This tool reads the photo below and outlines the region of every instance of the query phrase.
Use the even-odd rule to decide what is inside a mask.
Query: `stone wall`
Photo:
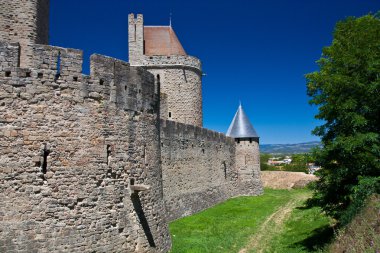
[[[143,15],[139,14],[138,14],[136,18],[135,18],[134,14],[129,14],[128,19],[128,34],[129,58],[129,62],[134,65],[141,65],[141,62],[140,62],[143,57],[144,53],[144,41],[143,20]]]
[[[161,92],[166,94],[165,108],[162,108],[162,112],[167,110],[167,114],[161,113],[161,118],[202,127],[203,123],[202,98],[202,76],[201,63],[198,58],[186,55],[160,55],[150,56],[144,55],[144,31],[143,16],[139,13],[135,19],[134,14],[129,14],[129,60],[132,66],[143,66],[157,78],[159,75],[161,86]]]
[[[250,139],[238,139],[236,146],[236,166],[238,169],[238,177],[240,181],[239,186],[242,192],[244,192],[249,195],[255,195],[262,192],[262,188],[260,164],[259,138],[252,138]]]
[[[198,212],[230,198],[231,197],[241,195],[256,195],[262,193],[262,188],[260,183],[253,179],[249,180],[246,177],[243,183],[239,176],[239,169],[236,165],[235,158],[235,143],[234,139],[227,137],[223,134],[202,128],[166,120],[161,120],[161,154],[163,178],[164,199],[168,213],[168,220],[172,220]]]
[[[172,66],[168,67],[159,67],[145,66],[145,68],[155,76],[159,75],[161,86],[161,93],[166,94],[166,107],[162,109],[168,113],[166,114],[162,114],[161,118],[195,126],[202,127],[203,123],[202,104],[202,85],[201,74],[200,70],[196,71],[192,68],[180,67]]]
[[[17,44],[0,43],[0,204],[0,252],[167,252],[171,246],[165,214],[161,177],[157,93],[154,89],[154,77],[142,68],[130,67],[128,63],[98,55],[91,56],[91,76],[81,75],[82,51],[39,45],[32,47],[34,68],[17,68],[19,48]],[[137,193],[133,189],[149,189]]]
[[[0,5],[0,41],[7,41],[20,43],[21,49],[20,65],[23,67],[32,67],[30,60],[32,55],[32,50],[31,46],[36,43],[41,44],[48,44],[49,26],[49,0],[30,0],[26,1],[22,0],[1,0]]]

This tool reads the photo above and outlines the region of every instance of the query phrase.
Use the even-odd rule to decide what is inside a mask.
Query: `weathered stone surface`
[[[47,44],[49,36],[49,0],[30,0],[26,1],[22,0],[1,0],[0,17],[0,41],[16,42],[21,44],[21,52],[20,63],[22,67],[31,67],[32,45],[35,44]],[[0,61],[2,61],[1,56]]]
[[[171,245],[167,221],[200,211],[233,196],[261,194],[262,186],[259,177],[258,142],[236,144],[234,140],[222,134],[202,128],[201,68],[199,59],[189,56],[157,56],[143,57],[142,16],[130,16],[130,37],[131,59],[137,59],[142,67],[136,67],[119,60],[96,54],[91,56],[90,76],[82,74],[83,52],[79,50],[42,45],[47,42],[47,18],[49,0],[0,1],[0,226],[0,252],[167,252]],[[189,125],[159,119],[160,114],[165,120],[171,112],[171,120],[180,121]]]
[[[202,73],[200,60],[194,57],[186,55],[144,55],[144,31],[143,16],[139,13],[135,19],[134,14],[129,14],[129,58],[131,65],[144,67],[155,76],[156,80],[160,79],[161,93],[166,94],[165,99],[161,106],[161,118],[196,126],[203,127],[202,94]]]
[[[198,127],[161,119],[161,152],[164,200],[168,211],[168,219],[172,220],[198,212],[234,196],[245,195],[258,195],[262,193],[258,154],[258,145],[256,142],[243,144],[235,144],[235,140],[222,134]],[[245,156],[253,158],[249,160],[244,160]]]
[[[160,157],[157,101],[153,76],[145,70],[111,58],[97,55],[92,56],[91,76],[81,76],[82,51],[39,45],[33,46],[34,53],[33,62],[39,68],[19,69],[12,64],[17,61],[11,56],[17,57],[16,45],[1,43],[0,54],[9,56],[0,64],[11,71],[10,76],[0,75],[0,118],[7,119],[0,122],[0,132],[4,134],[0,140],[0,177],[1,227],[0,245],[4,245],[4,252],[16,251],[39,252],[76,252],[80,251],[113,252],[165,252],[171,247],[162,195],[162,182],[156,178],[161,174]],[[150,189],[131,197],[128,187],[132,179],[137,184],[150,185]],[[58,54],[60,54],[62,70],[57,81],[55,68]],[[0,71],[4,74],[4,67],[0,67]],[[95,91],[97,96],[89,96]],[[17,94],[28,94],[23,97]]]

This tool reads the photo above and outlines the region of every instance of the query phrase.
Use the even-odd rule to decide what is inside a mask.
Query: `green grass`
[[[324,249],[333,237],[333,221],[329,218],[322,214],[320,208],[305,208],[299,207],[294,209],[289,219],[285,222],[281,232],[273,237],[268,248],[265,252],[324,252]]]
[[[210,252],[227,253],[236,252],[250,244],[256,233],[269,232],[263,236],[263,240],[269,240],[264,245],[273,245],[273,247],[263,249],[263,252],[308,252],[312,247],[307,239],[316,235],[313,233],[318,229],[322,229],[329,226],[330,220],[321,214],[320,210],[316,208],[301,210],[303,209],[296,209],[290,214],[290,218],[286,220],[280,229],[277,227],[274,232],[270,229],[266,232],[266,226],[261,226],[265,221],[269,228],[273,228],[271,221],[267,221],[272,214],[301,196],[310,195],[310,191],[305,189],[293,190],[276,190],[266,189],[264,195],[256,197],[240,197],[229,200],[214,207],[197,214],[177,220],[171,223],[170,227],[173,243],[172,253],[190,252],[195,253],[203,253]],[[248,252],[256,252],[254,248]]]

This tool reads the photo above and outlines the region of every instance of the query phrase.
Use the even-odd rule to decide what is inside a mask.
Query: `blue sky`
[[[203,69],[207,76],[203,78],[203,91],[204,127],[221,132],[226,132],[240,101],[261,138],[261,143],[294,143],[319,140],[310,133],[313,128],[321,123],[314,119],[317,109],[309,105],[306,89],[304,74],[317,70],[315,62],[321,55],[321,49],[331,43],[333,29],[336,22],[349,16],[359,16],[380,10],[380,0],[309,0],[305,1],[285,0],[193,0],[189,1],[171,0],[52,0],[51,8],[50,45],[82,49],[85,57],[84,70],[87,74],[89,67],[88,59],[91,54],[99,53],[128,61],[128,13],[143,13],[146,25],[168,25],[170,13],[172,11],[172,25],[187,53],[200,58],[203,64]]]

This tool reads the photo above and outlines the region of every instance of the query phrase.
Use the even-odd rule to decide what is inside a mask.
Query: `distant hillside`
[[[280,154],[290,154],[305,153],[310,152],[312,148],[317,146],[321,144],[317,141],[313,141],[313,142],[302,143],[294,144],[266,144],[260,145],[260,151],[261,153]]]

